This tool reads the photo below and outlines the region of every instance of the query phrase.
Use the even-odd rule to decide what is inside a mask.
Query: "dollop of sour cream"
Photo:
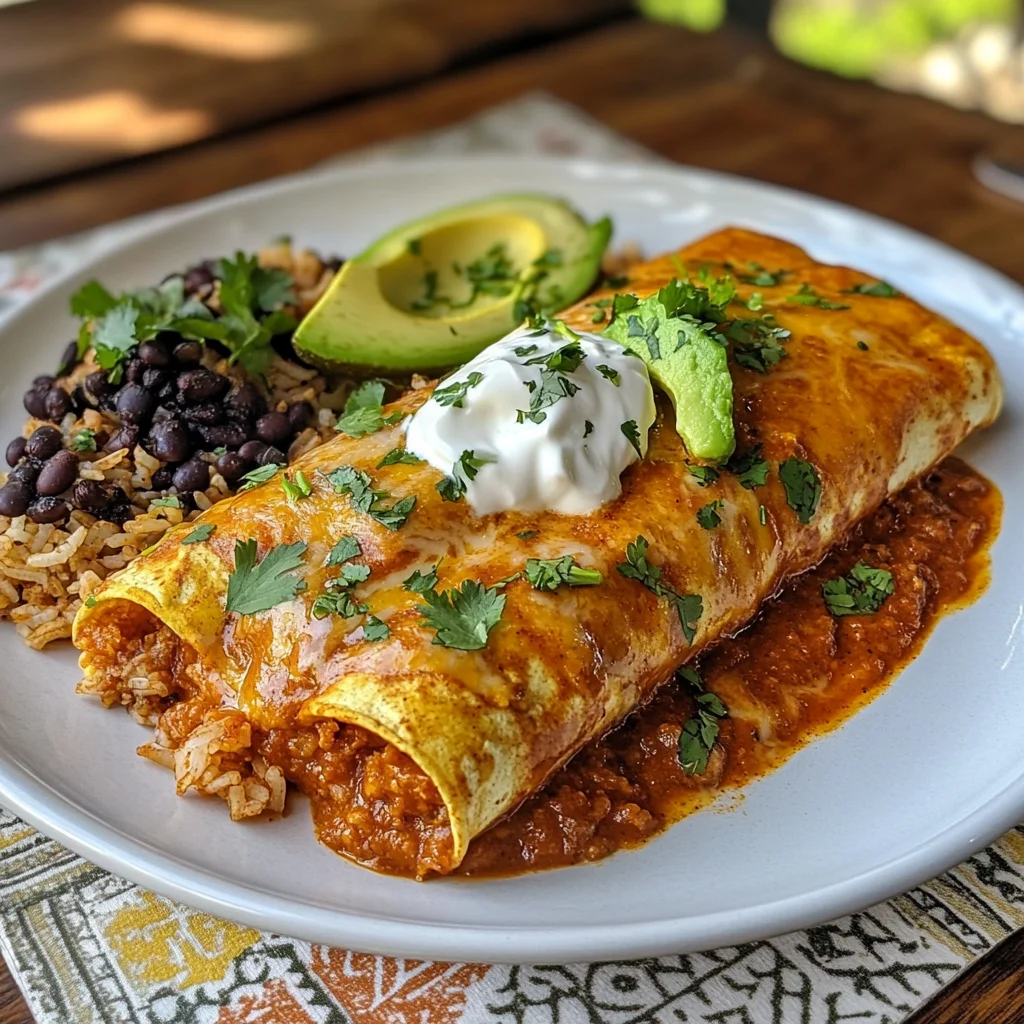
[[[648,432],[656,417],[653,391],[645,363],[618,343],[585,332],[576,339],[554,331],[520,328],[487,348],[444,381],[412,417],[407,428],[405,447],[457,482],[474,511],[480,515],[509,510],[585,514],[621,494],[620,474],[647,451]]]

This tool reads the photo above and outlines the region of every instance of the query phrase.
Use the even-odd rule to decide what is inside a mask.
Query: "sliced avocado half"
[[[716,462],[728,458],[735,448],[733,413],[733,383],[727,360],[727,348],[712,337],[707,320],[708,315],[719,321],[732,295],[731,289],[721,303],[714,303],[705,290],[674,280],[669,286],[641,301],[627,295],[616,297],[613,320],[605,330],[604,335],[621,343],[644,360],[652,378],[669,394],[675,409],[677,430],[690,454],[699,459]]]
[[[522,322],[527,308],[559,310],[584,294],[594,282],[612,227],[607,217],[590,226],[567,203],[541,195],[502,195],[440,211],[396,228],[344,265],[330,286],[296,330],[293,346],[304,359],[329,369],[400,371],[432,370],[463,363]]]

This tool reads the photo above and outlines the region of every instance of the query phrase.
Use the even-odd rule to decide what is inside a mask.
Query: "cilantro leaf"
[[[697,481],[699,486],[703,488],[713,485],[719,479],[720,471],[714,467],[701,465],[687,464],[690,473]]]
[[[465,579],[460,588],[438,592],[431,590],[423,592],[424,604],[417,607],[423,618],[423,625],[435,631],[434,644],[467,651],[482,649],[487,646],[490,631],[500,620],[507,600],[497,587],[488,588],[471,579]]]
[[[749,490],[765,485],[770,466],[768,462],[761,457],[761,445],[757,445],[742,455],[734,455],[725,465],[726,470],[737,477],[741,486]]]
[[[891,571],[873,567],[862,561],[858,561],[849,574],[825,582],[822,586],[822,593],[829,612],[834,616],[875,614],[895,591],[895,583]]]
[[[348,396],[342,417],[338,421],[334,429],[352,437],[360,437],[377,431],[386,425],[392,425],[401,419],[401,413],[397,412],[385,417],[382,410],[385,387],[381,381],[365,381]]]
[[[604,378],[610,381],[614,386],[619,387],[621,384],[621,376],[619,372],[606,364],[598,364],[596,368]]]
[[[362,554],[361,547],[355,535],[351,534],[346,534],[339,539],[332,548],[325,562],[325,566],[332,566],[339,565]]]
[[[289,502],[293,503],[311,496],[312,492],[312,486],[305,474],[300,470],[295,472],[294,481],[283,474],[281,478],[281,485]]]
[[[363,625],[363,639],[369,642],[377,642],[385,640],[389,638],[391,634],[389,626],[377,617],[370,615]]]
[[[281,470],[285,467],[281,464],[273,463],[269,463],[247,473],[241,478],[242,482],[240,487],[238,488],[239,492],[250,490],[270,480]]]
[[[410,451],[404,448],[396,447],[387,453],[377,464],[377,468],[382,468],[386,466],[398,464],[419,464],[425,461]]]
[[[586,438],[590,436],[594,429],[594,424],[589,420],[584,420],[584,430],[583,437]]]
[[[100,319],[117,304],[118,300],[97,280],[90,280],[81,286],[77,292],[73,294],[70,300],[70,308],[72,315],[84,319]]]
[[[761,287],[774,287],[779,285],[784,277],[788,276],[791,272],[785,269],[779,269],[775,271],[769,271],[759,264],[752,262],[747,264],[753,274],[737,274],[738,279],[742,282]]]
[[[389,530],[397,530],[404,524],[417,502],[416,496],[412,494],[389,505],[384,504],[391,495],[387,492],[374,490],[369,475],[351,466],[342,466],[325,475],[337,494],[350,495],[353,507],[374,519]]]
[[[107,313],[94,323],[91,340],[95,353],[96,364],[108,371],[108,380],[112,383],[119,383],[123,372],[123,365],[127,360],[129,352],[138,344],[135,329],[140,313],[136,307],[127,302],[122,302],[110,309]]]
[[[566,555],[557,559],[527,559],[525,570],[526,579],[535,589],[553,591],[563,584],[571,586],[586,586],[599,584],[604,580],[600,571],[579,566],[572,555]]]
[[[722,521],[719,513],[724,507],[724,501],[721,499],[716,499],[697,510],[696,517],[698,522],[701,527],[706,530],[710,530],[716,528]]]
[[[445,477],[435,485],[435,487],[443,501],[456,502],[462,499],[465,493],[466,487],[465,482],[459,477],[453,475]]]
[[[827,310],[845,310],[851,308],[847,305],[832,303],[816,293],[812,286],[804,281],[796,293],[787,297],[786,302],[810,306],[815,306]]]
[[[781,343],[790,337],[791,332],[779,326],[773,315],[769,313],[759,318],[749,319],[740,318],[732,321],[721,334],[724,338],[733,343],[733,355],[737,363],[756,372],[765,373],[789,354]]]
[[[636,420],[630,420],[623,422],[620,426],[620,430],[629,442],[636,452],[639,458],[643,459],[643,452],[641,446],[641,441],[639,428]]]
[[[77,452],[88,451],[93,452],[97,451],[97,446],[95,438],[95,431],[83,427],[74,433],[71,438],[71,449]]]
[[[149,509],[158,508],[181,508],[181,504],[177,496],[172,495],[153,499],[149,504]]]
[[[539,535],[539,531],[535,530],[526,530],[516,533],[516,537],[523,540],[529,540]]]
[[[662,569],[650,563],[647,558],[649,543],[642,535],[638,535],[635,541],[627,546],[627,562],[616,565],[618,572],[627,578],[636,580],[659,597],[668,600],[675,606],[684,636],[688,643],[692,644],[696,634],[697,623],[703,611],[702,596],[695,594],[682,594],[662,581]]]
[[[435,389],[431,397],[441,405],[462,408],[469,389],[477,386],[483,379],[483,374],[477,371],[472,371],[465,381],[458,381],[444,387],[439,387]]]
[[[307,545],[302,541],[271,548],[261,561],[257,561],[257,540],[251,539],[245,541],[235,540],[235,566],[228,581],[225,610],[243,615],[255,614],[291,600],[306,587],[305,582],[293,574],[293,570],[300,568]]]
[[[461,469],[466,479],[470,481],[475,480],[480,468],[488,464],[492,464],[496,462],[496,458],[482,457],[476,457],[474,450],[464,450],[460,456],[456,465]]]
[[[314,600],[311,611],[315,618],[322,619],[332,614],[345,618],[363,614],[368,610],[368,606],[357,601],[348,588],[324,590]]]
[[[377,496],[369,511],[369,516],[389,530],[396,531],[402,527],[415,507],[417,500],[416,495],[410,495],[395,502],[389,506],[385,506],[381,503],[388,495],[383,492],[374,492]]]
[[[815,513],[821,496],[821,482],[818,472],[810,462],[794,457],[790,457],[779,465],[779,476],[785,489],[787,503],[797,512],[798,520],[803,524],[808,524]]]
[[[426,573],[416,570],[408,577],[403,582],[403,588],[408,591],[415,593],[422,593],[426,591],[436,589],[438,582],[438,577],[437,572],[440,563],[437,563],[429,569]]]
[[[187,536],[182,539],[181,544],[187,545],[204,542],[212,535],[216,528],[214,524],[205,523],[197,525]]]

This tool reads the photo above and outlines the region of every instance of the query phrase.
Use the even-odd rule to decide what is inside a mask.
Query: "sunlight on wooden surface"
[[[315,42],[313,28],[308,22],[296,20],[269,20],[217,11],[203,10],[178,4],[143,1],[124,8],[113,21],[113,31],[124,39],[136,43],[163,46],[204,55],[241,61],[255,61],[292,57],[310,50]]]
[[[13,122],[17,133],[39,140],[67,145],[115,147],[124,153],[140,152],[157,147],[183,144],[208,134],[214,127],[209,113],[196,109],[159,109],[137,94],[126,90],[111,90],[26,107],[14,113]]]

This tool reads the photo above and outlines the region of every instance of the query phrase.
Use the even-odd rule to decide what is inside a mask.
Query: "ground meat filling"
[[[260,731],[236,708],[199,662],[193,649],[145,610],[133,604],[112,602],[113,607],[90,622],[81,662],[86,675],[78,691],[100,697],[106,706],[124,705],[139,722],[155,727],[155,740],[140,747],[139,754],[173,771],[179,796],[191,790],[225,799],[234,821],[285,810],[286,779],[310,796],[318,839],[337,852],[364,865],[387,873],[418,877],[452,871],[453,843],[447,811],[434,785],[413,760],[376,735],[356,726],[323,719],[311,726]]]

